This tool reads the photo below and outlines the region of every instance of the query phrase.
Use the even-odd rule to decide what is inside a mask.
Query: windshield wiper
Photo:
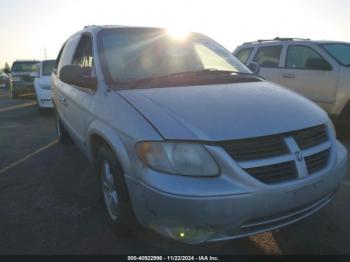
[[[245,75],[254,75],[253,73],[245,72],[236,71],[232,70],[223,70],[212,68],[207,68],[209,69],[205,69],[198,72],[204,73],[208,72],[209,73],[214,73],[223,74],[221,73],[226,74],[224,73],[228,74]]]
[[[255,75],[252,73],[244,72],[229,70],[222,70],[214,68],[209,68],[205,69],[196,71],[190,71],[178,72],[167,75],[161,76],[161,78],[164,77],[180,76],[185,75],[185,76],[190,75],[222,75],[220,74],[229,75]]]
[[[127,86],[127,88],[133,88],[140,87],[140,86],[154,82],[162,81],[170,79],[175,79],[179,77],[191,77],[198,78],[198,76],[222,76],[229,77],[242,76],[246,76],[254,78],[258,78],[260,77],[252,73],[235,71],[229,70],[223,70],[212,68],[207,68],[209,69],[205,69],[196,71],[188,71],[172,73],[171,74],[154,77],[144,78],[142,79],[123,82],[119,82],[118,84],[123,86]]]

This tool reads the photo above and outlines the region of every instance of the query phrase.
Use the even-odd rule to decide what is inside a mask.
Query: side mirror
[[[68,84],[75,85],[79,87],[93,89],[95,89],[97,85],[97,79],[88,75],[87,68],[82,67],[78,65],[67,65],[62,67],[59,73],[59,79],[64,82]]]
[[[5,74],[10,74],[11,72],[11,70],[7,68],[6,68],[3,70]]]
[[[258,75],[260,72],[260,66],[259,64],[255,62],[251,62],[248,66],[248,67],[252,72],[253,74]]]

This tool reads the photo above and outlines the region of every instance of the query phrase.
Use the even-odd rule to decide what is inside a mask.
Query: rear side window
[[[93,57],[92,40],[90,36],[91,35],[82,35],[82,36],[77,47],[74,55],[73,58],[72,64],[79,65],[85,69],[86,69],[86,71],[87,75],[91,75],[93,66]]]
[[[289,68],[297,69],[320,70],[332,70],[332,68],[330,64],[313,49],[311,47],[305,46],[296,45],[294,46],[289,46],[286,61],[286,67]]]
[[[253,50],[253,48],[244,48],[240,50],[234,55],[243,63],[246,64]]]
[[[255,56],[253,61],[258,63],[261,67],[276,68],[279,66],[279,62],[281,55],[282,50],[282,46],[267,46],[265,47],[260,47],[257,52]]]

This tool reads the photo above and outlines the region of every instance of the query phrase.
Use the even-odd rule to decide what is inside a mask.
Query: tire
[[[139,227],[139,225],[132,209],[132,205],[130,199],[129,194],[122,169],[113,152],[108,146],[103,145],[98,150],[96,158],[96,171],[98,175],[100,188],[100,193],[106,219],[114,232],[119,236],[124,236],[129,235],[136,231]],[[114,204],[114,209],[109,202]],[[107,179],[108,176],[112,179]],[[106,183],[110,184],[107,187]],[[109,173],[109,175],[105,174]]]
[[[57,112],[56,113],[56,129],[59,142],[64,145],[70,144],[72,142],[70,137],[67,131],[63,125],[61,120]],[[39,109],[40,111],[40,108]]]
[[[18,98],[18,94],[13,90],[11,90],[11,97],[14,99]]]
[[[46,111],[44,110],[46,109],[39,107],[41,106],[38,106],[38,110],[40,115],[44,115]]]
[[[40,106],[39,100],[37,94],[35,94],[36,102],[37,100],[38,111],[40,115],[43,115],[45,113],[45,109],[41,107]]]

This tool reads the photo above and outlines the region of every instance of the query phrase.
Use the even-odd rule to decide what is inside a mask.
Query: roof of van
[[[34,60],[26,59],[20,59],[22,60],[18,60],[14,61],[14,63],[21,62],[41,62],[38,60],[32,59]]]
[[[329,44],[340,43],[347,43],[343,41],[325,40],[314,40],[302,38],[283,38],[277,37],[273,39],[260,39],[255,41],[247,42],[243,43],[242,46],[248,46],[262,45],[266,44],[267,45],[275,43],[288,42],[307,43]]]

